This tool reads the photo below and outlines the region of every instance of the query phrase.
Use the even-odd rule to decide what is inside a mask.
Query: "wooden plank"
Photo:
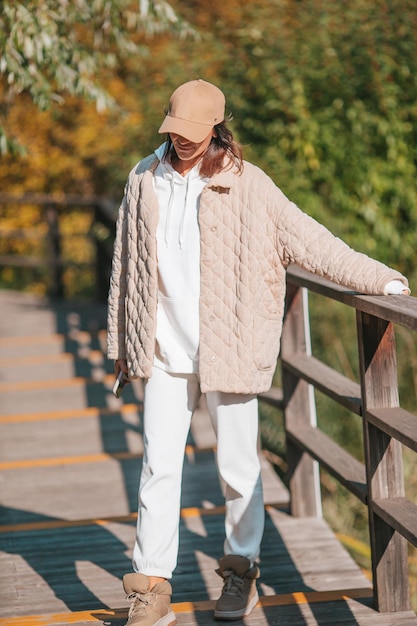
[[[0,255],[0,266],[22,267],[31,268],[50,267],[50,261],[47,259],[43,259],[39,257],[24,256],[20,255]],[[39,239],[40,234],[36,235]]]
[[[376,603],[379,610],[383,612],[408,610],[410,606],[408,568],[408,547],[405,539],[374,511],[374,501],[389,498],[404,498],[404,486],[401,444],[366,420],[368,410],[397,407],[399,403],[396,356],[395,336],[393,324],[363,312],[357,311],[358,350],[364,415],[364,445],[368,490],[368,505],[373,577]]]
[[[69,462],[80,462],[96,455],[112,455],[131,453],[140,455],[143,451],[141,413],[139,407],[129,404],[130,410],[114,410],[106,409],[99,411],[92,406],[90,411],[80,409],[69,412],[56,412],[39,418],[30,420],[30,414],[0,417],[0,469],[45,466],[62,465],[64,457]],[[23,430],[27,436],[22,436]]]
[[[68,353],[63,354],[38,356],[27,357],[26,361],[19,363],[25,357],[17,357],[11,358],[8,367],[0,362],[1,374],[0,372],[2,386],[28,380],[35,381],[58,379],[67,379],[72,377],[84,370],[85,374],[92,370],[91,364],[88,359],[76,360],[72,354]]]
[[[65,350],[65,336],[58,334],[51,334],[45,335],[41,334],[37,336],[23,337],[12,337],[0,336],[0,352],[2,361],[6,361],[9,357],[10,359],[37,356],[40,354],[46,355],[59,355]],[[7,328],[0,328],[0,334],[9,332]],[[1,299],[0,304],[1,307]]]
[[[113,522],[103,525],[49,529],[19,533],[7,547],[7,551],[19,554],[19,558],[3,553],[0,557],[1,562],[0,575],[1,616],[31,615],[61,612],[68,606],[75,612],[102,606],[119,607],[125,602],[120,580],[123,574],[131,569],[129,556],[135,536],[135,520],[124,524]],[[313,589],[323,602],[334,600],[341,591],[349,598],[349,590],[368,598],[372,591],[367,580],[322,519],[316,518],[295,519],[273,508],[268,508],[260,558],[261,574],[259,585],[261,595],[266,597],[264,606],[274,607],[274,595],[293,594],[297,602],[314,601]],[[173,579],[174,603],[212,601],[218,597],[221,587],[221,580],[214,571],[221,553],[224,536],[224,514],[206,512],[199,525],[195,524],[199,516],[183,517],[180,526],[180,549],[178,566]],[[262,616],[259,610],[250,619]],[[18,585],[23,578],[26,584]],[[309,599],[301,594],[311,594]]]
[[[375,512],[391,526],[399,532],[411,543],[417,547],[417,505],[405,498],[394,498],[378,500],[373,501]]]
[[[318,626],[358,626],[415,626],[417,622],[412,612],[397,614],[380,615],[371,608],[368,601],[357,598],[354,593],[347,593],[339,599],[329,600],[313,592],[309,594],[289,594],[271,599],[262,597],[251,615],[241,622],[248,626],[278,626],[287,625]],[[126,623],[127,607],[111,609],[106,608],[70,613],[62,613],[27,616],[0,621],[0,626],[70,626],[88,626],[99,623],[122,626]],[[172,608],[176,612],[177,626],[213,626],[213,602],[191,602],[174,604]]]
[[[283,398],[283,394],[282,390],[276,387],[271,387],[269,391],[258,394],[258,398],[260,401],[275,407],[281,410],[284,408]]]
[[[261,470],[263,489],[263,497],[266,504],[271,503],[275,506],[287,508],[290,501],[289,492],[287,488],[279,478],[272,465],[265,457],[262,451],[260,454]]]
[[[355,308],[359,311],[365,312],[402,326],[411,330],[417,330],[417,299],[413,297],[383,296],[375,296],[363,295],[350,291],[346,288],[304,270],[292,264],[287,271],[287,278],[290,283],[302,287],[306,287],[314,292],[338,301]]]
[[[296,444],[316,459],[321,465],[364,503],[367,501],[367,492],[365,466],[357,460],[324,433],[320,429],[306,426],[296,426],[288,429],[287,434]]]
[[[293,354],[282,358],[283,367],[296,376],[302,378],[322,392],[357,415],[361,415],[361,400],[360,385],[341,374],[313,356],[298,354]]]
[[[87,406],[95,406],[101,408],[119,408],[123,402],[131,403],[135,402],[142,403],[141,389],[135,383],[126,386],[122,399],[116,399],[111,392],[114,381],[114,375],[101,372],[99,381],[81,376],[66,378],[33,380],[5,383],[0,383],[1,403],[1,413],[5,415],[18,415],[22,413],[28,413],[34,409],[38,412],[50,412],[59,407],[72,407],[78,411]]]
[[[278,592],[291,591],[307,591],[313,589],[319,591],[327,591],[343,588],[371,588],[370,583],[347,552],[335,538],[326,521],[321,518],[312,517],[308,518],[294,518],[282,511],[268,508],[268,517],[266,527],[266,536],[263,546],[261,557],[261,570],[264,571],[267,566],[272,569],[265,572],[265,582],[268,583],[268,576]],[[271,522],[277,531],[274,535],[269,526]]]
[[[96,417],[101,419],[115,415],[136,415],[138,411],[138,405],[134,404],[123,404],[119,408],[114,409],[103,407],[83,407],[80,409],[60,409],[52,411],[48,411],[38,412],[38,411],[0,416],[0,424],[19,424],[30,422],[37,422],[80,419]]]
[[[3,472],[7,479],[2,488],[3,524],[15,524],[33,522],[46,522],[56,520],[74,520],[88,518],[106,518],[110,516],[126,516],[137,509],[137,491],[141,466],[140,454],[127,452],[85,456],[51,459],[49,463],[37,462]],[[184,508],[194,507],[203,508],[221,506],[225,503],[215,463],[214,450],[202,451],[188,448],[185,456],[182,495],[182,504]],[[261,468],[264,487],[264,500],[266,504],[287,505],[289,499],[287,490],[267,461],[261,457]],[[28,515],[21,508],[21,501],[25,501],[25,509],[34,512]],[[109,494],[119,494],[118,498],[109,497]]]
[[[310,516],[321,515],[321,501],[318,463],[308,455],[301,453],[299,448],[293,446],[290,439],[287,443],[288,480],[291,498],[291,513],[296,516]],[[311,355],[311,347],[308,314],[307,291],[287,284],[286,312],[284,318],[281,344],[281,353],[283,361],[290,359],[294,354]],[[290,429],[298,425],[316,425],[316,409],[313,388],[287,369],[283,367],[282,376],[284,403],[285,429]]]
[[[417,452],[417,416],[407,411],[400,407],[389,407],[387,408],[376,408],[368,409],[366,416],[367,420],[378,428],[414,451]]]
[[[28,616],[17,618],[8,618],[8,623],[0,618],[0,626],[38,626],[52,626],[69,622],[78,624],[83,623],[97,623],[97,619],[105,621],[117,619],[127,620],[127,608],[115,609],[103,609],[79,612]],[[311,591],[269,596],[260,596],[259,601],[255,609],[255,615],[260,608],[272,609],[276,607],[297,606],[329,602],[333,603],[353,599],[369,598],[369,590],[363,589],[354,589],[350,590],[338,590],[331,592],[321,592]],[[194,618],[206,612],[212,614],[215,605],[215,601],[173,602],[172,609],[181,623],[185,623],[183,619],[189,619],[192,614]],[[259,611],[258,620],[262,617]]]

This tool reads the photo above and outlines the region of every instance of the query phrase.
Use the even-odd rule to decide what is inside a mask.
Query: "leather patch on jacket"
[[[230,187],[212,186],[209,188],[216,192],[220,194],[229,194],[230,190]]]

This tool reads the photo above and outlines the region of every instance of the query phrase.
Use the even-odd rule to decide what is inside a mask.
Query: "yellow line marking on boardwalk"
[[[104,526],[113,523],[135,522],[137,518],[137,512],[125,515],[108,517],[104,519],[96,518],[92,518],[76,520],[64,520],[60,519],[37,522],[30,522],[18,524],[4,525],[0,526],[0,533],[23,532],[35,530],[42,530],[59,529],[95,525]]]
[[[56,624],[76,624],[81,622],[94,623],[100,622],[110,618],[126,619],[127,615],[127,609],[118,609],[114,610],[100,609],[96,611],[85,611],[70,613],[51,614],[27,616],[5,618],[0,619],[0,626],[53,626]]]
[[[0,626],[52,626],[64,623],[69,624],[75,624],[80,622],[95,623],[99,621],[105,621],[111,618],[116,619],[126,619],[128,608],[118,608],[113,610],[109,609],[101,609],[69,613],[60,613],[40,615],[29,615],[18,617],[0,618]],[[372,598],[372,588],[360,588],[344,590],[299,592],[269,596],[262,596],[256,606],[264,608],[278,606],[306,604],[322,602],[345,601],[349,599]],[[215,605],[215,601],[208,600],[193,602],[181,602],[172,604],[172,609],[176,614],[212,611]]]
[[[54,519],[46,521],[20,523],[0,526],[0,533],[21,532],[35,530],[43,530],[84,526],[93,525],[99,525],[104,526],[111,523],[115,523],[131,522],[137,520],[137,512],[132,512],[126,515],[113,516],[106,518],[89,518],[78,520],[72,520]],[[219,514],[223,514],[225,510],[224,505],[210,508],[201,508],[191,507],[181,509],[181,517],[186,518],[200,516],[206,516]]]
[[[0,464],[0,471],[18,469],[48,467],[63,465],[102,462],[112,460],[125,460],[137,458],[143,456],[139,453],[129,452],[119,452],[117,453],[99,453],[87,455],[60,457],[37,459],[32,459],[12,461],[7,461]]]
[[[0,471],[45,467],[49,467],[74,464],[93,463],[102,462],[112,460],[126,460],[140,458],[144,455],[140,452],[121,451],[123,452],[107,453],[103,452],[99,453],[84,455],[69,456],[34,459],[23,459],[0,462]],[[211,451],[215,448],[210,447],[197,449],[192,446],[187,446],[186,450],[188,454],[192,451],[193,454],[197,453],[202,453]]]
[[[305,595],[305,593],[301,592],[296,592],[292,594],[291,594],[296,604],[304,604],[308,603],[308,601]]]
[[[219,515],[224,513],[225,509],[225,505],[218,505],[220,506],[215,506],[208,508],[203,508],[193,507],[185,508],[181,509],[181,518],[186,519],[186,518],[202,516]]]
[[[0,358],[0,367],[15,367],[40,365],[45,363],[50,364],[80,360],[89,362],[89,363],[101,365],[105,360],[103,353],[99,350],[89,349],[87,357],[79,357],[75,352],[63,352],[55,354],[47,354],[27,356],[13,356],[5,358]]]
[[[113,523],[135,522],[137,518],[137,512],[132,512],[125,515],[117,516],[113,516],[106,518],[90,518],[74,520],[52,519],[46,521],[18,523],[0,526],[0,534],[5,533],[22,532],[36,530],[41,530],[58,529],[94,525],[104,526]],[[192,517],[201,517],[217,515],[223,515],[225,512],[225,505],[221,505],[208,508],[189,507],[181,509],[180,516],[184,519]],[[268,503],[265,508],[271,508],[274,506]],[[273,508],[280,508],[278,504]]]
[[[142,404],[124,404],[119,407],[114,409],[107,408],[89,407],[78,409],[70,409],[48,412],[42,412],[15,414],[0,416],[0,424],[13,423],[19,423],[37,421],[41,421],[78,418],[87,417],[95,417],[119,414],[129,413],[140,410]]]
[[[297,605],[322,602],[345,601],[349,599],[372,598],[372,588],[356,588],[356,589],[321,591],[312,591],[298,592],[269,596],[261,596],[257,606],[267,607],[270,606],[280,606],[296,604]]]
[[[205,601],[187,602],[183,602],[173,603],[171,606],[173,611],[178,614],[183,613],[192,613],[196,611],[208,611],[214,609],[215,601],[207,600]]]

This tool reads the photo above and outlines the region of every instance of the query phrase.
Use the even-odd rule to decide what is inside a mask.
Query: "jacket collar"
[[[207,187],[212,189],[221,193],[223,189],[230,189],[236,181],[236,176],[239,175],[235,167],[231,167],[224,170],[216,174],[211,178],[207,184]],[[148,168],[152,175],[155,171],[160,161],[158,157],[154,155],[155,157],[147,169]],[[223,191],[223,193],[229,193],[227,192]]]
[[[235,167],[228,169],[224,170],[214,175],[210,180],[207,185],[209,188],[213,188],[218,190],[224,188],[230,189],[236,181],[237,171]]]

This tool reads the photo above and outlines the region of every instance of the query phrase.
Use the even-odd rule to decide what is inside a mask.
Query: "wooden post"
[[[310,332],[308,314],[308,293],[306,289],[296,287],[288,282],[287,286],[286,309],[282,335],[281,352],[283,364],[282,377],[283,381],[284,409],[286,429],[299,426],[310,425],[316,426],[316,415],[314,393],[313,387],[306,382],[293,375],[285,366],[285,359],[296,353],[310,355],[311,351]],[[319,465],[307,453],[303,453],[287,436],[287,456],[291,505],[291,514],[298,517],[317,516],[322,516],[319,471]]]
[[[46,207],[46,219],[48,226],[48,253],[50,261],[51,281],[49,289],[49,294],[54,297],[60,298],[64,297],[63,274],[61,251],[61,240],[59,226],[59,214],[56,206],[51,205]]]
[[[364,444],[368,491],[368,509],[372,562],[374,593],[376,608],[382,612],[392,612],[408,610],[410,606],[409,591],[407,541],[387,523],[382,520],[374,511],[374,502],[381,499],[403,497],[404,491],[401,444],[368,422],[367,409],[398,407],[399,403],[395,339],[393,324],[368,314],[357,311],[358,341],[363,410]]]
[[[95,248],[95,297],[98,302],[105,302],[107,300],[111,270],[111,265],[113,250],[113,243],[115,235],[115,217],[109,217],[109,209],[105,212],[100,204],[96,203],[94,206],[94,225],[92,231]]]

